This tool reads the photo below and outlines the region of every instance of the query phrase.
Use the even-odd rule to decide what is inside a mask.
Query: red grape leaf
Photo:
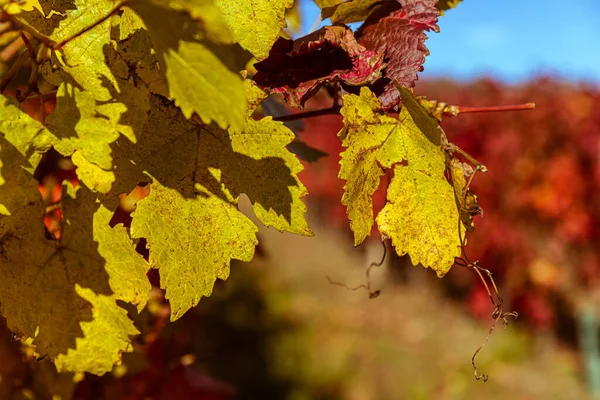
[[[328,26],[295,41],[280,38],[274,45],[268,58],[254,65],[258,71],[254,78],[257,84],[266,88],[270,88],[272,93],[282,93],[290,105],[301,108],[307,99],[311,97],[324,83],[340,81],[349,86],[359,86],[373,83],[382,77],[382,71],[385,66],[383,59],[383,51],[368,50],[357,42],[352,31],[346,27],[338,26]]]
[[[368,19],[357,34],[359,42],[369,50],[378,51],[385,51],[387,65],[384,78],[374,88],[385,111],[389,110],[400,104],[400,95],[395,86],[394,81],[398,82],[402,87],[413,87],[417,77],[417,73],[423,70],[422,64],[429,53],[424,43],[427,38],[425,31],[433,30],[438,33],[437,19],[440,11],[436,8],[436,0],[401,0],[402,8],[392,12],[387,16],[375,21]],[[379,85],[381,90],[376,90]]]

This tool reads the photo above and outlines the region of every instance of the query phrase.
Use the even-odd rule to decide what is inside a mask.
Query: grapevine
[[[471,188],[474,176],[486,167],[448,139],[440,124],[442,117],[481,112],[531,110],[533,103],[484,107],[451,106],[416,96],[412,91],[427,54],[426,32],[437,32],[440,13],[458,3],[429,0],[351,1],[322,4],[322,16],[333,23],[295,40],[282,33],[293,0],[176,1],[142,0],[88,2],[81,0],[55,6],[54,2],[1,0],[0,5],[0,34],[7,52],[0,87],[0,311],[9,330],[41,359],[49,359],[59,372],[105,374],[122,364],[124,354],[133,353],[140,331],[135,318],[151,305],[152,279],[163,291],[169,321],[177,321],[212,292],[217,279],[227,280],[231,261],[252,261],[258,241],[257,224],[304,236],[314,235],[305,217],[307,189],[301,178],[303,153],[290,150],[302,143],[284,123],[340,113],[344,124],[337,137],[343,148],[338,176],[345,186],[340,202],[345,206],[355,246],[360,246],[375,228],[400,257],[407,254],[413,264],[432,269],[441,278],[456,264],[477,273],[494,305],[494,325],[517,313],[506,312],[491,273],[467,256],[465,232],[475,230],[475,218],[483,213]],[[287,106],[302,109],[312,97],[327,91],[333,103],[324,109],[270,116],[266,105],[281,97]],[[53,156],[67,161],[71,167],[69,174],[55,175],[54,191],[39,196],[40,172]],[[113,223],[123,196],[143,190],[147,191],[137,201],[126,223]],[[384,176],[388,177],[385,204],[376,216],[372,199]],[[241,194],[248,196],[257,223],[238,209]],[[381,293],[371,288],[369,271],[384,261],[367,267],[365,288],[373,299]],[[363,22],[355,31],[346,24]]]

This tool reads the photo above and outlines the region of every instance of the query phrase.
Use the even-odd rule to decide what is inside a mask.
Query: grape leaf
[[[294,1],[292,7],[286,10],[285,14],[285,18],[287,26],[287,31],[292,34],[300,32],[302,28],[303,24],[303,9],[302,11],[299,1]]]
[[[250,57],[237,45],[233,45],[233,38],[217,8],[210,1],[182,2],[182,6],[178,9],[167,6],[166,2],[158,1],[136,2],[131,4],[132,9],[141,17],[149,32],[161,65],[167,78],[169,87],[169,95],[181,109],[186,118],[190,118],[196,112],[206,124],[215,121],[222,129],[231,126],[238,129],[243,128],[246,113],[243,83],[239,71],[243,70]]]
[[[74,289],[77,294],[92,305],[92,321],[82,321],[80,326],[84,337],[76,339],[76,347],[57,357],[55,361],[57,368],[73,371],[85,371],[102,374],[111,370],[114,364],[121,359],[121,352],[132,351],[130,336],[140,334],[128,317],[126,310],[118,305],[116,301],[123,301],[135,305],[139,313],[145,306],[151,286],[146,276],[150,266],[136,251],[127,229],[121,223],[113,227],[108,226],[114,212],[97,202],[95,194],[80,186],[77,191],[68,190],[62,201],[66,225],[63,241],[66,247],[60,250],[57,258],[61,259],[69,282],[73,279],[72,268],[76,266],[80,269],[75,274],[86,274],[85,279],[97,279],[104,275],[108,277],[107,281],[109,292],[99,291],[94,286],[86,287],[84,282],[75,281]],[[95,262],[99,262],[99,266],[94,268]],[[69,183],[64,186],[70,189]]]
[[[32,175],[38,156],[57,140],[39,123],[22,112],[14,102],[2,97],[3,104],[0,108],[0,156],[3,180],[0,190],[0,204],[3,212],[0,221],[0,303],[10,329],[22,336],[32,338],[38,352],[55,360],[58,368],[101,374],[111,369],[122,353],[130,348],[129,336],[138,333],[128,319],[126,312],[117,305],[116,299],[136,304],[140,310],[144,305],[150,287],[145,275],[148,265],[136,252],[124,228],[120,226],[111,228],[107,225],[113,213],[96,203],[94,195],[88,194],[84,203],[83,195],[77,195],[77,201],[69,197],[65,199],[63,209],[66,225],[63,237],[66,244],[59,246],[45,237],[42,221],[45,208]],[[94,220],[86,220],[95,213]]]
[[[254,252],[256,226],[236,208],[239,197],[244,192],[251,201],[255,214],[262,223],[280,230],[306,235],[312,235],[304,216],[306,209],[301,198],[308,193],[297,177],[303,166],[286,147],[294,138],[294,133],[269,117],[258,121],[248,120],[243,130],[223,130],[215,125],[201,126],[186,120],[172,104],[157,96],[153,96],[150,114],[138,144],[134,145],[126,141],[116,146],[115,159],[118,185],[124,185],[123,191],[135,184],[149,179],[145,172],[152,177],[151,196],[141,201],[133,214],[132,236],[147,238],[151,265],[161,270],[161,287],[165,288],[172,307],[172,319],[177,319],[204,296],[210,295],[216,277],[226,279],[231,258],[250,260]],[[250,95],[249,102],[255,102],[255,96]]]
[[[149,196],[139,202],[133,214],[132,237],[147,238],[147,246],[150,250],[150,264],[160,269],[162,287],[166,289],[166,296],[171,306],[171,320],[177,320],[190,308],[196,305],[202,296],[210,296],[216,278],[225,280],[229,275],[229,263],[233,258],[248,262],[253,258],[255,246],[258,242],[255,235],[257,227],[232,204],[208,193],[202,193],[194,199],[186,199],[174,189],[166,188],[154,179]]]
[[[332,23],[342,23],[346,24],[363,21],[370,15],[374,8],[384,2],[384,0],[352,0],[332,6],[323,8],[321,13],[322,19],[330,18]]]
[[[302,107],[306,100],[312,96],[325,83],[339,81],[349,86],[359,86],[375,82],[380,78],[384,65],[382,52],[371,51],[358,44],[351,30],[341,26],[328,26],[295,41],[280,38],[275,44],[269,58],[256,64],[257,73],[253,79],[261,86],[271,88],[271,92],[282,93],[289,104],[295,107]]]
[[[141,81],[145,85],[134,85],[139,90],[145,86],[148,90],[169,98],[169,91],[167,79],[159,65],[159,61],[153,48],[152,40],[141,18],[132,10],[125,8],[122,14],[114,16],[112,20],[113,26],[111,38],[116,44],[116,48],[108,47],[106,53],[107,63],[111,68],[120,87]],[[126,103],[128,111],[139,103],[146,106],[147,102],[140,101],[132,104]],[[149,97],[147,93],[133,95],[140,100],[147,100]],[[118,98],[118,93],[112,93]],[[144,108],[145,113],[148,108]]]
[[[141,130],[146,117],[146,110],[149,106],[148,98],[149,94],[147,88],[131,86],[129,91],[116,96],[115,101],[107,103],[98,102],[90,92],[80,90],[68,83],[62,83],[57,92],[57,102],[55,108],[46,120],[47,127],[56,137],[52,144],[58,152],[65,156],[71,156],[74,163],[77,167],[76,173],[83,183],[91,189],[103,193],[109,192],[115,179],[112,169],[111,144],[123,133],[132,142],[136,142],[135,131]],[[118,98],[131,105],[132,110],[128,110],[126,105],[118,101]]]
[[[216,6],[220,8],[228,24],[235,36],[235,40],[245,49],[251,53],[259,60],[266,59],[273,44],[279,37],[281,29],[286,26],[285,17],[286,9],[292,7],[294,0],[215,0]]]
[[[269,95],[264,91],[260,88],[257,85],[254,81],[245,78],[244,83],[244,87],[247,105],[247,117],[251,117],[257,108],[267,99]]]
[[[394,11],[388,16],[382,18],[372,23],[368,21],[361,28],[357,35],[359,43],[371,50],[380,51],[385,51],[388,65],[385,71],[385,81],[381,82],[383,90],[379,97],[384,110],[389,110],[399,105],[400,96],[395,87],[394,80],[404,87],[413,87],[418,72],[422,70],[422,65],[428,52],[424,43],[427,37],[425,31],[433,30],[438,33],[437,19],[439,12],[435,6],[436,0],[406,0],[401,2],[403,6],[400,10]]]
[[[462,0],[438,0],[436,6],[440,11],[440,15],[444,15],[444,12],[449,9],[455,8]]]
[[[61,243],[45,238],[42,220],[45,210],[36,182],[22,166],[27,163],[16,148],[2,137],[0,145],[0,159],[4,160],[3,172],[6,182],[0,188],[0,202],[8,211],[9,216],[0,216],[0,303],[9,328],[24,338],[31,338],[39,354],[48,356],[55,361],[57,368],[101,374],[111,370],[123,352],[132,350],[129,336],[139,333],[127,316],[127,312],[117,304],[117,299],[134,304],[140,309],[144,307],[150,286],[146,276],[148,265],[135,249],[125,229],[119,225],[113,228],[108,225],[113,213],[98,202],[93,194],[81,186],[75,195],[73,189],[63,200],[64,230]]]
[[[123,18],[115,17],[98,25],[85,34],[77,36],[63,47],[60,52],[62,62],[54,66],[47,62],[41,66],[42,72],[49,81],[60,86],[57,94],[58,98],[57,108],[52,112],[47,121],[60,137],[60,143],[56,144],[56,149],[64,155],[72,156],[78,167],[77,173],[80,178],[89,188],[105,193],[109,191],[114,177],[111,172],[110,151],[108,145],[116,139],[120,133],[135,142],[135,132],[141,128],[145,120],[148,104],[148,88],[143,85],[136,85],[129,73],[129,66],[118,56],[111,38],[112,31],[108,28],[118,29]],[[75,5],[79,7],[68,11],[67,16],[50,35],[51,40],[58,42],[91,25],[103,16],[108,15],[114,8],[114,3],[109,1],[98,1],[92,6],[86,7],[80,2]],[[84,137],[68,139],[76,133]],[[73,97],[72,101],[67,101],[68,96]],[[133,28],[125,25],[124,29]],[[134,14],[130,11],[126,15]]]
[[[31,174],[41,159],[43,153],[48,150],[55,140],[39,121],[37,121],[22,111],[19,102],[14,98],[0,95],[0,135],[4,136],[5,140],[15,147],[20,154],[28,159],[28,166],[25,167]]]
[[[87,98],[96,100],[95,104],[90,106],[99,113],[114,126],[116,131],[124,135],[130,140],[135,142],[135,132],[143,127],[148,106],[148,86],[134,83],[134,77],[130,73],[131,68],[116,51],[104,25],[104,30],[97,34],[82,35],[67,44],[62,51],[64,63],[58,71],[60,78],[59,82],[70,84],[86,92]],[[47,78],[50,73],[51,66],[47,62],[43,70]],[[62,110],[63,113],[70,113],[74,110]]]
[[[9,14],[13,15],[28,11],[33,11],[34,8],[44,15],[43,10],[38,0],[26,0],[20,1],[4,0],[0,0],[0,6],[3,10]]]
[[[360,95],[345,95],[342,111],[345,125],[339,135],[346,150],[341,154],[342,158],[339,177],[347,181],[342,201],[346,206],[356,245],[362,243],[371,230],[373,223],[372,195],[379,185],[380,179],[386,170],[392,170],[394,174],[387,192],[387,203],[376,219],[382,237],[391,239],[399,255],[409,254],[413,263],[434,269],[441,278],[454,263],[454,257],[460,256],[460,242],[457,230],[458,214],[452,187],[445,178],[445,154],[441,147],[441,129],[435,120],[430,117],[408,90],[398,87],[402,94],[403,107],[398,120],[381,114],[382,106],[374,94],[367,88],[362,88]]]
[[[86,34],[79,35],[64,46],[61,50],[62,64],[60,68],[63,80],[71,82],[88,91],[98,100],[107,102],[113,100],[111,89],[117,86],[117,82],[110,68],[105,61],[105,54],[110,45],[110,33],[111,21],[107,20],[95,27]],[[105,15],[110,13],[114,7],[114,2],[107,0],[96,1],[91,5],[82,0],[76,1],[77,9],[67,13],[67,17],[60,24],[50,37],[54,41],[58,42],[71,37],[94,23]]]
[[[287,146],[288,149],[295,154],[302,160],[311,163],[317,162],[321,158],[328,156],[328,154],[316,148],[309,145],[303,141],[296,139]]]
[[[58,140],[54,144],[55,149],[64,156],[73,156],[73,162],[83,169],[77,171],[79,178],[89,187],[104,193],[109,192],[114,176],[110,171],[112,167],[112,161],[110,144],[119,137],[119,133],[113,123],[96,109],[96,101],[89,92],[83,92],[69,84],[63,84],[58,88],[56,107],[46,120],[48,129],[52,131]]]
[[[107,102],[115,100],[113,96],[117,82],[105,60],[106,53],[111,47],[111,34],[112,20],[108,19],[94,27],[84,34],[79,34],[113,11],[115,7],[115,2],[108,0],[101,0],[90,3],[83,0],[77,0],[69,2],[52,2],[51,7],[57,7],[58,11],[52,10],[49,15],[58,14],[51,18],[46,18],[41,14],[37,12],[22,13],[15,17],[19,23],[24,25],[41,36],[46,36],[50,42],[58,43],[69,40],[61,49],[53,54],[53,63],[43,62],[39,68],[46,79],[57,86],[62,82],[68,82],[82,89],[90,91],[96,100]],[[50,2],[44,2],[44,7],[48,6]]]
[[[314,3],[320,8],[331,7],[344,2],[344,0],[313,0]]]

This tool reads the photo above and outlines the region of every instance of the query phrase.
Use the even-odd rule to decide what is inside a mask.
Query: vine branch
[[[535,108],[535,103],[530,102],[528,103],[511,105],[491,106],[472,107],[466,106],[449,106],[456,109],[459,114],[467,113],[492,112],[519,111],[530,110]],[[455,115],[450,113],[446,115]],[[443,113],[446,114],[446,112]]]
[[[339,105],[334,105],[334,106],[324,109],[315,110],[293,114],[286,115],[273,118],[273,120],[283,122],[294,121],[294,120],[317,117],[325,115],[329,115],[338,114],[342,107]]]
[[[461,216],[470,187],[476,174],[480,171],[486,171],[484,164],[476,163],[474,172],[469,178],[462,193],[456,195],[460,200],[459,206],[458,229],[461,246],[461,257],[456,259],[455,263],[460,266],[466,268],[475,272],[483,284],[491,302],[495,307],[492,313],[493,323],[489,330],[487,335],[483,342],[476,350],[473,355],[471,360],[474,374],[476,380],[482,380],[486,382],[490,376],[486,374],[479,374],[475,361],[476,355],[485,347],[497,325],[498,321],[502,319],[505,329],[508,324],[508,317],[518,318],[518,313],[514,311],[504,312],[504,301],[500,294],[497,286],[490,271],[479,266],[479,260],[471,261],[466,251],[466,234],[463,233]]]
[[[371,283],[370,272],[373,267],[380,267],[384,263],[387,253],[387,247],[384,241],[381,242],[384,250],[381,260],[378,262],[372,262],[366,270],[365,272],[366,278],[366,284],[362,284],[357,286],[353,288],[348,287],[346,284],[340,282],[334,281],[328,276],[326,277],[330,284],[334,285],[341,286],[351,291],[355,291],[362,288],[366,290],[369,294],[369,299],[373,299],[377,298],[381,294],[381,290],[371,291]]]

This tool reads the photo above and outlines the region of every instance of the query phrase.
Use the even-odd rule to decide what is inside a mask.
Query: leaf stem
[[[493,106],[474,107],[458,106],[450,106],[456,108],[456,113],[467,113],[490,112],[517,111],[530,110],[535,108],[535,103],[529,102],[531,103],[517,104],[513,105]],[[455,115],[451,110],[447,115]],[[446,112],[443,113],[446,114]]]
[[[31,58],[33,63],[37,63],[36,57],[36,53],[31,44],[28,37],[27,38],[27,33],[26,33],[22,31],[20,33],[20,37],[21,39],[24,43]]]
[[[341,106],[337,105],[328,108],[310,111],[293,114],[285,115],[279,117],[273,118],[273,120],[283,122],[293,121],[299,119],[312,118],[325,115],[330,115],[337,114],[341,111]]]
[[[23,40],[19,37],[18,37],[4,48],[0,53],[0,62],[4,63],[8,62],[18,55],[20,51],[24,44]]]
[[[57,91],[58,90],[53,90],[43,93],[40,92],[40,95],[44,98],[48,98],[56,95]],[[24,101],[34,99],[32,98],[36,98],[40,97],[36,94],[32,95],[30,95],[24,99]]]
[[[29,61],[29,55],[27,51],[23,51],[5,74],[2,79],[0,83],[0,93],[3,93],[6,88],[14,76],[23,66],[28,59]]]
[[[10,21],[6,21],[4,22],[0,22],[0,35],[1,35],[11,30],[12,29],[12,25]]]

